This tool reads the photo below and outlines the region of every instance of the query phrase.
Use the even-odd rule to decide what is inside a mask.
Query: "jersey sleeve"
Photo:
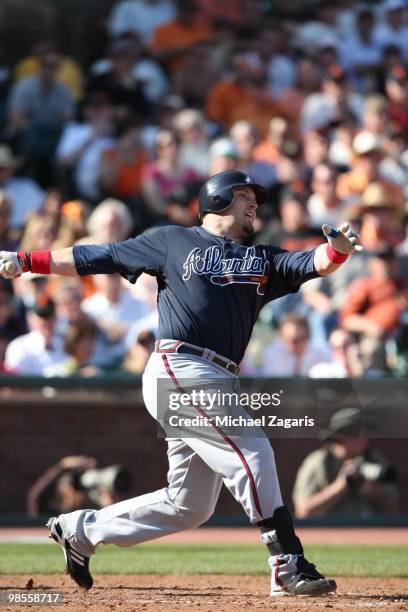
[[[315,249],[304,251],[295,251],[291,252],[279,248],[269,247],[268,258],[270,265],[269,277],[267,287],[265,294],[265,302],[281,297],[288,294],[297,292],[302,284],[309,280],[321,277],[316,271],[314,265],[314,259]]]
[[[73,248],[73,255],[77,271],[79,275],[119,273],[131,283],[135,283],[137,279],[143,272],[158,277],[163,276],[164,266],[167,255],[167,237],[165,228],[156,228],[138,236],[121,242],[105,245],[78,245]]]

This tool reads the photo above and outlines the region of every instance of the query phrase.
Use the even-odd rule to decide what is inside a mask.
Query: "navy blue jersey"
[[[208,348],[238,363],[242,358],[251,335],[254,324],[262,306],[271,300],[297,291],[302,283],[318,276],[314,267],[314,250],[290,252],[271,246],[249,246],[212,233],[202,227],[187,228],[174,226],[156,228],[129,240],[108,245],[85,245],[75,246],[73,252],[77,271],[80,275],[117,272],[134,284],[142,272],[156,276],[158,284],[159,338],[172,338]]]

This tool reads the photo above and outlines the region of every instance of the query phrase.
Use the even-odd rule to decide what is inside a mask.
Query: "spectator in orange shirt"
[[[262,137],[266,135],[271,118],[276,115],[283,115],[280,107],[267,91],[265,74],[257,57],[236,50],[232,58],[232,76],[218,82],[209,90],[206,102],[206,112],[209,117],[225,128],[229,128],[235,121],[246,120],[254,123]]]
[[[399,186],[382,177],[379,170],[379,165],[383,157],[383,153],[379,139],[375,134],[367,131],[362,131],[355,136],[353,143],[354,161],[351,171],[339,175],[337,183],[337,194],[342,199],[348,199],[351,201],[358,199],[371,182],[377,182],[381,184],[391,202],[396,206],[402,205],[404,200],[401,190]]]
[[[212,30],[210,26],[199,13],[195,0],[176,0],[177,14],[175,19],[158,27],[153,36],[150,49],[157,60],[162,63],[171,73],[182,66],[192,47],[196,44],[210,39],[212,35]]]
[[[281,158],[281,149],[285,141],[289,135],[289,123],[284,117],[273,117],[270,122],[266,138],[256,145],[253,154],[254,159],[258,161],[265,161],[275,165]]]
[[[72,238],[70,245],[83,238],[86,234],[86,225],[91,212],[91,206],[86,202],[82,200],[69,200],[62,205],[61,212],[61,221],[68,227],[69,227]]]
[[[245,18],[249,15],[257,12],[257,6],[252,3],[250,8],[249,6],[250,2],[242,2],[242,0],[224,0],[220,3],[219,0],[198,0],[197,3],[200,9],[200,12],[212,21],[215,19],[225,19],[237,26],[246,24]],[[259,14],[255,16],[259,19]]]
[[[134,230],[138,232],[146,228],[146,213],[141,194],[142,170],[146,162],[146,153],[140,141],[139,130],[135,122],[131,120],[118,128],[118,139],[115,145],[104,150],[101,155],[100,176],[101,187],[105,193],[122,200],[128,205],[134,221]]]
[[[372,256],[368,263],[368,276],[355,280],[350,286],[340,310],[340,320],[343,328],[358,335],[359,339],[361,355],[365,372],[370,374],[377,373],[384,373],[387,369],[385,349],[385,338],[397,328],[402,311],[407,305],[408,291],[406,279],[401,279],[399,273],[399,261],[395,258],[392,248],[387,245],[372,252]]]
[[[123,125],[118,128],[116,145],[106,149],[102,152],[100,178],[103,191],[119,199],[124,199],[135,198],[140,194],[141,188],[141,174],[142,168],[146,161],[146,155],[139,138],[139,131],[135,123],[130,122]]]

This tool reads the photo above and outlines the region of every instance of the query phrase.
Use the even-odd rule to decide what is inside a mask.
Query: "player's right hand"
[[[18,278],[23,272],[16,252],[0,251],[0,276],[5,279],[11,279]]]

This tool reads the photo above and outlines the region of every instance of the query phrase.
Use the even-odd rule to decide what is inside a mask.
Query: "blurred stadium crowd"
[[[307,283],[300,292],[265,306],[241,368],[245,375],[339,377],[406,375],[408,371],[408,8],[404,0],[387,0],[363,5],[355,1],[298,3],[299,12],[285,12],[285,3],[256,0],[117,0],[106,15],[106,45],[95,45],[93,62],[84,63],[64,52],[54,40],[40,37],[13,66],[0,61],[0,250],[63,248],[79,242],[103,243],[121,240],[157,225],[174,223],[189,226],[197,224],[197,193],[202,182],[212,174],[237,166],[269,189],[269,201],[260,208],[254,243],[270,243],[291,250],[311,248],[324,241],[320,224],[347,221],[359,230],[365,251],[352,257],[334,276]],[[115,275],[70,280],[26,275],[10,283],[3,280],[0,290],[0,363],[4,373],[53,376],[90,375],[121,371],[141,373],[152,349],[157,325],[155,280],[145,275],[133,287]]]

